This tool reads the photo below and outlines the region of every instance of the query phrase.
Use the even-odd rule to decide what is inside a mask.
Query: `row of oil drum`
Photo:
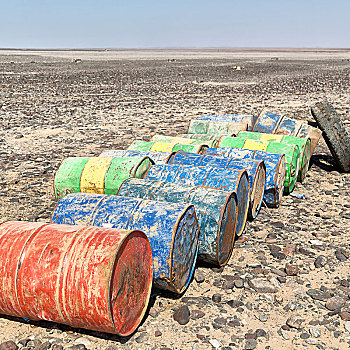
[[[212,115],[208,120],[191,121],[188,134],[175,137],[156,135],[149,141],[134,140],[127,150],[107,150],[98,157],[69,157],[62,162],[55,176],[54,189],[58,203],[52,214],[52,224],[15,222],[0,225],[0,313],[38,320],[42,319],[68,324],[72,326],[126,335],[133,332],[141,320],[147,307],[152,281],[155,287],[182,294],[191,281],[197,259],[222,267],[230,260],[235,238],[243,233],[247,219],[254,220],[263,204],[278,208],[283,193],[291,193],[298,178],[301,182],[305,177],[311,155],[310,139],[250,132],[254,123],[246,116],[230,120]]]

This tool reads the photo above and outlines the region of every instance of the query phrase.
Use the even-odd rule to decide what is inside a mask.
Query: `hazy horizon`
[[[0,16],[0,29],[3,34],[0,38],[0,47],[8,49],[151,49],[223,48],[250,49],[278,48],[333,49],[350,47],[350,22],[347,17],[350,12],[350,2],[343,0],[313,0],[305,1],[299,0],[269,1],[248,0],[244,2],[232,0],[202,1],[197,0],[170,2],[155,0],[148,2],[136,0],[125,3],[119,0],[102,0],[98,3],[93,0],[58,1],[48,0],[14,0],[3,4]]]

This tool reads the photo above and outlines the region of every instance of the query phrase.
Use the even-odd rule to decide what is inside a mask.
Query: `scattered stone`
[[[5,342],[1,344],[0,345],[0,350],[17,350],[18,348],[18,346],[12,341],[8,341],[6,342]]]
[[[331,297],[331,296],[328,292],[324,292],[320,290],[314,289],[310,289],[306,292],[312,299],[316,300],[325,301]]]
[[[340,313],[339,311],[339,316],[340,316],[342,320],[346,321],[350,321],[350,312],[346,311],[341,311]]]
[[[310,338],[310,334],[308,333],[301,333],[300,336],[300,338],[305,340],[306,339]]]
[[[222,346],[221,344],[218,340],[214,339],[210,339],[209,342],[212,346],[216,349],[220,348]]]
[[[87,347],[89,347],[91,345],[91,341],[83,337],[78,337],[80,338],[77,338],[74,342],[78,344],[82,344],[86,346]]]
[[[346,331],[349,332],[350,332],[350,321],[346,321],[348,322],[345,322],[344,326]]]
[[[314,264],[316,268],[320,268],[326,265],[327,263],[327,258],[323,255],[319,255],[321,256],[318,256],[315,260]]]
[[[277,290],[276,289],[274,285],[273,285],[268,281],[264,279],[260,279],[257,278],[249,280],[249,286],[259,293],[276,293]]]
[[[88,349],[84,346],[86,345],[80,344],[76,344],[78,345],[74,345],[67,348],[67,350],[86,350]],[[137,339],[136,340],[137,342]]]
[[[180,325],[184,325],[188,323],[190,318],[190,311],[187,305],[182,305],[176,309],[173,314],[173,319],[179,323]]]
[[[289,327],[294,328],[300,329],[304,321],[304,319],[298,314],[296,314],[291,316],[287,319],[286,323]]]
[[[212,300],[216,303],[220,303],[222,298],[221,295],[222,294],[215,294],[212,296]]]
[[[265,330],[261,329],[257,329],[255,332],[256,338],[262,337],[266,337],[267,334]]]
[[[205,316],[205,313],[203,311],[195,309],[196,310],[192,310],[191,313],[191,319],[196,320]]]
[[[157,329],[155,332],[155,337],[158,337],[162,336],[162,332],[161,331]]]
[[[55,344],[51,346],[51,350],[63,350],[63,346],[60,344]],[[106,348],[106,350],[111,350],[113,349]]]
[[[344,305],[345,301],[344,299],[338,296],[336,296],[328,299],[325,305],[327,309],[333,311],[340,310],[343,305]]]
[[[198,269],[196,269],[195,272],[194,277],[197,283],[201,283],[205,281],[205,274],[202,270]]]
[[[321,333],[321,330],[318,328],[313,326],[311,327],[310,327],[309,331],[311,336],[314,338],[316,338],[320,337]]]
[[[287,331],[283,329],[280,329],[281,337],[282,335],[283,339],[288,340],[290,339],[290,337]]]
[[[318,344],[318,340],[313,338],[308,338],[306,341],[307,344],[312,345],[316,345]]]
[[[259,321],[264,322],[266,322],[268,320],[268,316],[266,314],[262,314],[260,315],[256,315],[256,317]]]
[[[244,281],[242,279],[238,279],[234,281],[234,286],[237,288],[243,288],[244,284]]]
[[[254,339],[247,339],[245,343],[245,345],[244,349],[247,350],[251,350],[255,349],[257,345],[257,341]]]
[[[242,306],[245,304],[242,301],[238,300],[231,300],[226,303],[233,308],[237,308]]]
[[[219,318],[215,318],[213,322],[213,326],[215,329],[219,329],[225,327],[227,323],[227,319],[223,317],[217,317]]]
[[[335,251],[335,255],[338,260],[342,262],[346,261],[348,258],[345,253],[345,250],[343,249],[338,249]]]
[[[290,276],[294,276],[298,275],[299,271],[299,269],[297,265],[287,264],[286,263],[285,270],[287,275]]]
[[[149,338],[148,334],[146,333],[148,332],[141,332],[141,334],[135,338],[135,341],[138,343],[142,343],[148,340]]]

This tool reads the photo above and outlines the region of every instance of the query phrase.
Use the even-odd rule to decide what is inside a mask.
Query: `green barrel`
[[[240,132],[238,131],[247,130],[247,123],[241,122],[226,121],[214,120],[191,120],[187,133],[190,134],[217,134],[235,136]]]
[[[300,166],[298,175],[298,179],[301,183],[304,180],[309,167],[309,165],[311,154],[311,142],[310,138],[306,138],[284,135],[270,134],[255,132],[246,132],[242,131],[238,133],[238,137],[245,139],[249,139],[265,141],[281,143],[282,144],[297,145],[300,150]]]
[[[198,141],[198,140],[185,137],[181,137],[175,136],[175,137],[164,135],[154,135],[151,139],[152,142],[172,143],[175,144],[200,144],[204,142]],[[216,143],[215,140],[206,140],[205,143],[209,148],[215,147]]]
[[[154,163],[149,157],[119,157],[111,158],[89,157],[70,157],[63,161],[56,173],[54,181],[54,187],[56,199],[59,199],[70,193],[84,192],[85,193],[112,194],[116,194],[122,182],[129,178],[142,178]]]
[[[213,141],[215,141],[215,147],[212,148],[215,148],[218,142],[222,136],[221,134],[180,134],[179,137],[190,138],[188,139],[193,139],[204,142]]]
[[[219,143],[219,147],[239,148],[243,149],[264,151],[273,153],[284,154],[286,159],[286,173],[284,191],[287,195],[288,194],[293,191],[298,176],[300,164],[300,148],[296,145],[283,144],[274,142],[255,140],[249,139],[245,139],[238,137],[232,137],[224,136]]]
[[[168,152],[176,152],[182,150],[187,152],[194,153],[203,154],[209,147],[206,142],[200,143],[200,142],[193,144],[181,144],[177,143],[157,142],[134,140],[127,150],[147,151]]]

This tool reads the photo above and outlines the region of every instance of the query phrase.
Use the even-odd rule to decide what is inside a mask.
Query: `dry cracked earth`
[[[325,97],[335,106],[346,125],[350,127],[350,52],[342,51],[324,52],[297,52],[173,51],[62,52],[0,51],[0,221],[13,220],[48,221],[55,202],[52,185],[55,171],[64,158],[70,156],[95,156],[107,149],[126,148],[133,138],[148,140],[155,133],[174,135],[185,132],[190,118],[206,113],[257,113],[265,106],[295,118],[312,121],[308,107]],[[321,140],[316,150],[305,182],[297,185],[295,192],[305,194],[305,199],[284,196],[280,209],[262,209],[257,219],[247,224],[245,235],[236,241],[233,255],[227,266],[219,269],[199,264],[191,285],[183,296],[177,297],[154,290],[146,317],[136,333],[126,338],[44,322],[33,322],[4,315],[0,317],[0,349],[44,350],[75,349],[259,349],[350,349],[350,249],[348,241],[350,230],[350,175],[338,171],[325,143]]]

